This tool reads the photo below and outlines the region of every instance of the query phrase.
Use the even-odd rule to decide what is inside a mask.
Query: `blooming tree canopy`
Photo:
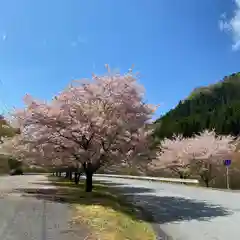
[[[124,164],[129,163],[137,156],[141,157],[143,152],[148,149],[148,139],[152,132],[146,125],[157,107],[144,103],[143,99],[144,95],[143,87],[136,82],[137,78],[130,73],[124,75],[116,74],[111,75],[110,71],[107,75],[101,76],[97,76],[93,75],[92,80],[76,82],[64,90],[49,103],[38,101],[27,95],[24,99],[27,108],[15,112],[14,115],[18,122],[21,132],[21,142],[34,149],[41,149],[45,156],[49,157],[53,152],[59,152],[61,156],[66,155],[64,159],[72,157],[72,161],[80,163],[84,166],[86,173],[94,173],[101,165]]]
[[[208,188],[210,182],[215,178],[214,170],[216,170],[222,166],[223,166],[223,161],[227,159],[232,159],[233,154],[236,149],[238,141],[233,136],[229,135],[216,135],[214,130],[208,131],[210,130],[204,130],[204,131],[196,135],[192,138],[192,142],[191,147],[189,150],[189,154],[193,156],[193,162],[197,168],[197,171],[201,178],[205,183]]]
[[[155,168],[166,168],[178,173],[182,177],[186,177],[190,175],[192,169],[195,168],[195,169],[207,186],[208,186],[209,182],[214,179],[213,171],[213,167],[218,167],[223,164],[223,160],[227,159],[231,157],[236,148],[237,140],[232,136],[217,136],[214,130],[210,131],[205,129],[204,131],[190,138],[184,138],[180,135],[181,136],[175,136],[171,139],[164,139],[160,144],[156,159],[152,160],[151,166]]]
[[[171,139],[165,138],[159,145],[156,157],[150,164],[150,168],[156,169],[168,169],[176,173],[182,178],[188,177],[190,175],[190,171],[191,161],[192,159],[189,153],[189,149],[191,146],[191,140],[193,140],[189,138],[185,138],[181,135],[176,135]]]
[[[199,134],[196,134],[192,139],[192,144],[189,153],[193,155],[195,160],[201,162],[205,161],[209,161],[222,164],[223,160],[227,159],[227,158],[231,157],[236,148],[237,141],[236,141],[235,137],[234,137],[230,135],[217,135],[214,130],[208,131],[210,130],[205,130]]]

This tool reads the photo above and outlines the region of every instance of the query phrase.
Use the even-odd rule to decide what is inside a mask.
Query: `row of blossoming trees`
[[[106,75],[98,76],[93,75],[92,80],[76,81],[60,93],[49,102],[38,101],[28,95],[24,97],[25,108],[13,113],[14,121],[20,129],[20,134],[11,139],[6,139],[2,146],[2,151],[12,155],[28,163],[45,167],[82,167],[86,176],[86,191],[92,191],[92,176],[100,167],[117,166],[136,166],[141,169],[155,168],[153,169],[165,168],[177,172],[181,178],[187,177],[192,168],[196,169],[206,184],[212,179],[211,172],[211,167],[217,164],[235,151],[236,141],[230,136],[215,136],[214,132],[206,131],[192,138],[185,138],[178,136],[162,141],[158,149],[154,150],[151,148],[153,125],[149,124],[157,106],[144,103],[144,88],[137,83],[137,77],[130,71],[125,75],[113,74],[109,71]]]
[[[205,184],[208,188],[210,182],[217,177],[217,173],[223,166],[223,161],[228,159],[232,159],[234,152],[236,151],[239,139],[229,135],[221,136],[217,136],[214,130],[206,130],[198,134],[197,134],[190,138],[184,138],[180,135],[173,136],[173,139],[164,139],[160,144],[156,153],[156,158],[151,162],[151,167],[156,168],[163,168],[171,171],[179,175],[180,178],[189,178],[192,174],[200,176],[201,179]]]

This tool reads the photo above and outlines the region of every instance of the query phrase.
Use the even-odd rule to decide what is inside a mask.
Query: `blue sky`
[[[29,0],[0,0],[0,90],[1,110],[5,111],[13,106],[22,107],[22,97],[27,93],[42,99],[49,99],[55,94],[60,91],[72,80],[90,76],[92,72],[99,74],[105,73],[104,64],[109,63],[110,67],[125,72],[134,64],[135,70],[141,73],[140,82],[146,87],[146,97],[150,103],[161,104],[157,113],[156,117],[174,107],[180,99],[184,98],[196,87],[213,83],[234,72],[240,71],[240,43],[240,0],[171,0],[50,0],[41,0],[37,1]]]

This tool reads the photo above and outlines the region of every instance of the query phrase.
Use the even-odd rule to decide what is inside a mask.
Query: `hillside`
[[[210,129],[215,128],[216,132],[222,134],[228,134],[239,135],[240,131],[240,73],[235,73],[214,84],[204,87],[196,88],[189,96],[189,97],[179,102],[177,106],[159,119],[155,123],[157,127],[155,134],[158,138],[170,137],[175,133],[180,133],[187,137],[206,128]]]

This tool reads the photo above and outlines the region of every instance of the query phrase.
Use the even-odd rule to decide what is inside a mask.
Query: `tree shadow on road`
[[[137,205],[144,206],[154,215],[155,222],[163,224],[163,223],[167,223],[185,221],[193,220],[204,221],[208,221],[215,217],[231,215],[232,212],[220,206],[204,203],[206,202],[195,201],[191,199],[182,198],[182,197],[161,196],[139,195],[130,197],[134,200]]]
[[[42,189],[40,184],[38,189],[18,189],[25,196],[35,197],[39,199],[64,203],[77,203],[83,205],[99,205],[106,206],[118,211],[124,211],[124,213],[129,214],[133,218],[159,224],[168,223],[179,221],[187,221],[191,220],[208,221],[215,217],[231,215],[232,212],[218,205],[212,205],[207,203],[181,197],[163,196],[156,196],[152,189],[137,187],[126,187],[126,185],[118,184],[114,184],[107,181],[103,181],[95,182],[94,192],[90,193],[84,193],[84,184],[81,180],[77,188],[74,183],[70,183],[63,179],[54,182],[56,189]],[[133,205],[136,206],[135,211]],[[128,206],[131,204],[132,208]],[[124,208],[125,205],[129,207]]]
[[[83,186],[83,182],[81,182],[78,184],[73,184],[73,182],[71,182],[67,179],[63,178],[54,183],[54,186],[58,186],[60,187],[64,186],[68,187],[71,186],[73,188],[78,188]],[[117,183],[113,183],[109,181],[104,181],[106,180],[102,181],[101,180],[102,185],[102,187],[106,188],[106,186],[103,184],[107,184],[107,187],[110,187],[122,186],[125,184]],[[40,185],[40,189],[41,187],[42,186],[53,186],[53,183],[51,182],[41,181],[37,181],[39,182],[33,182],[34,185]],[[101,186],[101,184],[97,184],[98,188]]]

